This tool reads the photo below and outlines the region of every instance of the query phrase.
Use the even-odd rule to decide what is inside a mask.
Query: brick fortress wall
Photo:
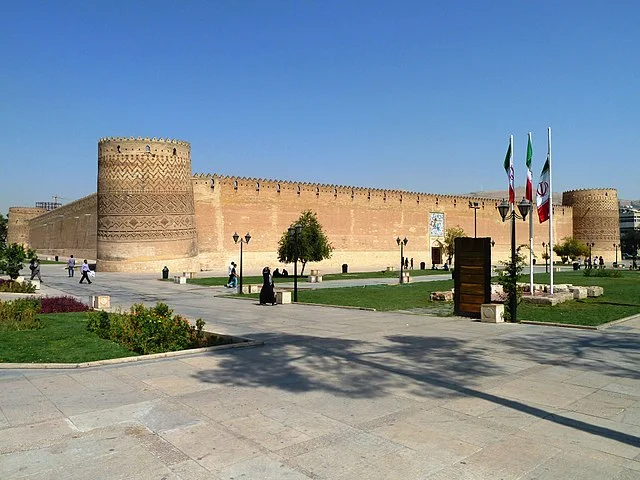
[[[172,272],[213,270],[224,276],[230,260],[239,261],[239,246],[233,243],[233,233],[253,235],[250,244],[245,248],[244,269],[247,274],[258,274],[264,265],[281,268],[276,255],[278,241],[291,223],[306,209],[314,211],[335,249],[332,258],[308,267],[337,273],[343,263],[349,264],[349,271],[382,269],[388,266],[398,267],[400,253],[395,237],[408,238],[404,256],[414,259],[415,269],[423,262],[430,269],[433,249],[441,247],[445,228],[461,226],[470,237],[474,235],[474,210],[469,208],[469,201],[478,202],[479,208],[476,212],[477,236],[494,238],[493,263],[508,259],[510,252],[510,225],[501,222],[495,199],[418,193],[414,192],[201,174],[191,175],[190,145],[183,141],[142,138],[105,138],[98,143],[98,193],[29,220],[29,244],[42,255],[75,256],[98,260],[98,269],[105,271],[136,271],[159,272],[165,264]],[[554,210],[554,242],[573,234],[573,211],[571,206],[556,206]],[[538,224],[534,209],[534,252],[542,262],[542,242],[548,243],[548,226]],[[528,222],[517,221],[517,244],[528,244]],[[434,214],[444,221],[439,235],[429,222]],[[25,238],[24,223],[21,231],[10,223],[10,236]]]
[[[77,258],[86,258],[92,260],[96,259],[96,236],[97,214],[96,194],[92,194],[65,205],[32,218],[29,222],[29,235],[28,246],[36,251],[41,258],[53,259],[57,255],[61,261],[72,254]]]
[[[332,258],[307,268],[317,268],[325,272],[339,272],[343,263],[348,264],[350,271],[384,269],[387,265],[398,268],[400,253],[395,237],[408,238],[409,242],[405,248],[405,257],[414,258],[415,269],[423,262],[430,268],[432,260],[432,248],[440,245],[444,237],[431,234],[429,223],[431,213],[444,213],[444,229],[460,225],[470,237],[474,235],[474,212],[469,207],[469,201],[478,202],[477,219],[477,235],[495,238],[494,263],[510,257],[510,230],[508,224],[503,224],[496,209],[498,202],[494,199],[417,193],[413,192],[291,182],[201,174],[192,177],[198,232],[199,260],[202,269],[224,272],[230,260],[238,261],[239,247],[233,243],[232,237],[235,231],[242,236],[249,232],[253,236],[249,246],[244,248],[244,271],[257,273],[264,265],[281,268],[276,255],[278,241],[291,223],[306,209],[316,212],[320,223],[335,249]],[[555,206],[555,240],[572,234],[572,208]],[[542,262],[542,241],[548,243],[548,227],[537,223],[537,213],[534,209],[534,251]],[[528,243],[528,222],[517,222],[517,244]]]

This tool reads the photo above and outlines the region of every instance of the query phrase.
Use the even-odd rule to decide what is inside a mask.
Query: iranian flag
[[[504,168],[509,180],[509,203],[514,204],[515,200],[514,177],[514,170],[512,156],[512,135],[510,141],[504,162]]]
[[[532,188],[532,174],[531,167],[532,159],[533,151],[532,153],[531,132],[528,136],[528,141],[526,157],[527,174],[526,189],[525,195],[527,200],[531,202],[533,201]]]
[[[541,174],[540,181],[537,188],[537,196],[536,201],[539,219],[539,223],[543,223],[549,219],[550,215],[550,201],[551,203],[550,194],[550,178],[549,157],[547,157]]]

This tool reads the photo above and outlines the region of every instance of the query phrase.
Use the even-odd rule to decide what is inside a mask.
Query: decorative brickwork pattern
[[[108,262],[123,263],[145,261],[151,256],[163,260],[195,257],[197,252],[195,214],[191,175],[190,145],[183,141],[148,138],[126,138],[117,137],[101,139],[98,146],[98,263],[107,270],[118,268]],[[153,245],[139,246],[145,242]]]
[[[615,244],[619,244],[620,240],[619,219],[619,211],[617,189],[581,189],[579,190],[567,191],[563,193],[563,204],[573,208],[573,236],[581,242],[595,244],[592,248],[592,254],[602,255],[608,261],[614,258]]]

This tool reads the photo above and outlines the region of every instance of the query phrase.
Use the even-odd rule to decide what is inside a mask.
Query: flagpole
[[[530,256],[529,260],[530,270],[530,285],[529,291],[530,295],[534,295],[533,284],[534,273],[533,268],[534,268],[533,259],[533,195],[532,197],[527,199],[531,202],[531,214],[529,217],[529,246]],[[529,131],[528,138],[528,145],[532,144],[531,143],[532,135]],[[531,174],[531,170],[529,166],[527,174],[529,178]]]
[[[510,198],[511,207],[512,211],[515,211],[515,186],[513,177],[514,173],[513,163],[514,153],[513,139],[513,135],[510,135],[510,148],[511,152],[510,169],[509,176],[510,174],[510,181],[509,185],[511,190],[513,187],[514,193],[514,198],[512,202]]]
[[[553,199],[552,176],[551,129],[552,128],[548,127],[548,149],[549,171],[549,236],[550,258],[550,294],[553,295],[554,291],[554,287],[553,248]]]

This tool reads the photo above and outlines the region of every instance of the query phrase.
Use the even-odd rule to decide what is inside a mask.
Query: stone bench
[[[399,283],[410,283],[411,279],[411,276],[409,272],[407,271],[403,271],[401,276],[399,278]]]
[[[252,284],[244,285],[243,283],[242,289],[242,293],[244,294],[259,293],[263,285],[259,284]]]
[[[395,267],[391,266],[387,266],[386,269],[386,271],[395,271]]]
[[[434,291],[436,292],[431,292],[430,296],[430,300],[433,301],[453,301],[453,292],[451,291]]]
[[[590,287],[586,287],[587,291],[587,296],[590,297],[598,297],[602,295],[603,295],[603,287],[597,286],[588,286]]]
[[[307,281],[310,283],[318,283],[322,282],[322,275],[310,275],[307,277]]]
[[[573,299],[573,293],[569,292],[558,292],[556,293],[554,288],[554,293],[552,297],[551,295],[539,296],[523,295],[521,300],[525,303],[536,305],[540,305],[553,306],[560,304]]]
[[[569,288],[569,290],[573,295],[573,299],[582,299],[587,298],[588,294],[587,289],[587,287],[573,286]]]
[[[187,282],[186,283],[187,278],[183,276],[174,276],[174,283],[181,284],[186,284]]]
[[[183,272],[182,276],[186,278],[191,279],[196,278],[197,274],[197,272]]]

